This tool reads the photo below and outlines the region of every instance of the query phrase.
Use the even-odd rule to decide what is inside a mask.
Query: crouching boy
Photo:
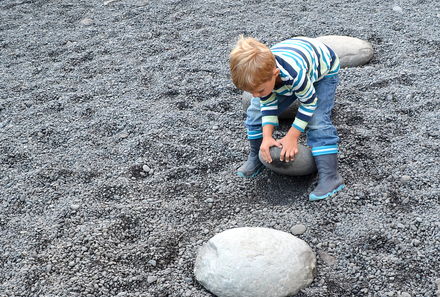
[[[247,160],[238,170],[238,175],[247,178],[255,176],[264,167],[258,156],[258,151],[266,162],[272,162],[269,147],[276,146],[282,149],[280,159],[287,162],[292,161],[298,152],[298,139],[301,133],[308,129],[306,133],[308,146],[312,147],[312,152],[317,166],[319,177],[318,185],[309,196],[310,201],[324,199],[335,194],[344,188],[344,182],[337,170],[338,136],[336,129],[330,121],[331,111],[334,105],[336,87],[339,81],[338,73],[339,69],[339,58],[329,47],[314,39],[304,37],[288,39],[275,45],[270,48],[252,38],[245,38],[241,36],[236,46],[230,54],[230,66],[232,81],[238,89],[252,93],[253,98],[247,112],[247,118],[245,123],[250,144],[250,153]],[[284,138],[275,141],[272,135],[275,126],[279,126],[278,117],[294,100],[299,100],[300,104],[297,115],[290,129]]]

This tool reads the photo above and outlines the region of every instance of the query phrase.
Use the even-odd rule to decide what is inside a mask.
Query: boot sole
[[[330,197],[334,195],[340,191],[344,188],[345,188],[345,185],[340,185],[338,188],[331,192],[323,196],[317,196],[313,194],[310,194],[309,199],[311,201],[315,201],[324,199]]]
[[[265,166],[264,165],[261,167],[254,173],[250,176],[246,176],[242,173],[240,172],[236,173],[239,174],[237,175],[243,178],[252,178],[256,176]]]

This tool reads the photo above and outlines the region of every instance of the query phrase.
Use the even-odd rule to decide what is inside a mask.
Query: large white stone
[[[270,152],[272,159],[272,163],[266,163],[259,152],[259,158],[262,163],[269,169],[280,174],[295,176],[299,176],[311,174],[316,172],[316,165],[311,151],[308,147],[298,144],[298,154],[294,156],[294,160],[289,162],[284,161],[280,161],[281,149],[277,147],[271,147]]]
[[[374,54],[374,50],[372,46],[369,42],[357,38],[346,36],[331,35],[318,37],[316,39],[322,42],[331,48],[338,56],[340,60],[340,68],[355,67],[363,65],[369,62],[372,58]]]
[[[299,290],[311,284],[315,275],[316,267],[316,256],[306,242],[286,232],[265,228],[250,228],[246,227],[227,230],[216,235],[200,248],[196,259],[194,271],[197,281],[218,297],[283,297],[296,294]]]
[[[280,114],[278,118],[284,120],[292,120],[296,117],[297,111],[299,107],[299,102],[297,99],[296,101],[292,103],[289,107]],[[249,106],[250,106],[252,97],[253,97],[251,93],[244,91],[242,97],[242,105],[244,113],[246,113]]]

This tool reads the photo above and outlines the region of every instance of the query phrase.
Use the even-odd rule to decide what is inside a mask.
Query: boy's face
[[[270,94],[273,90],[275,86],[277,77],[278,77],[279,73],[279,69],[277,68],[275,68],[273,72],[273,75],[271,79],[257,88],[257,90],[251,92],[251,93],[253,96],[254,97],[264,97]]]

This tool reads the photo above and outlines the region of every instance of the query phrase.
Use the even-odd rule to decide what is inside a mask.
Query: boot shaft
[[[258,155],[263,138],[258,138],[256,139],[249,139],[250,143],[250,152],[249,156],[251,157],[258,156]]]
[[[314,157],[320,179],[325,176],[329,176],[336,175],[337,173],[338,165],[337,154],[325,154],[327,155],[322,155],[316,156]]]

